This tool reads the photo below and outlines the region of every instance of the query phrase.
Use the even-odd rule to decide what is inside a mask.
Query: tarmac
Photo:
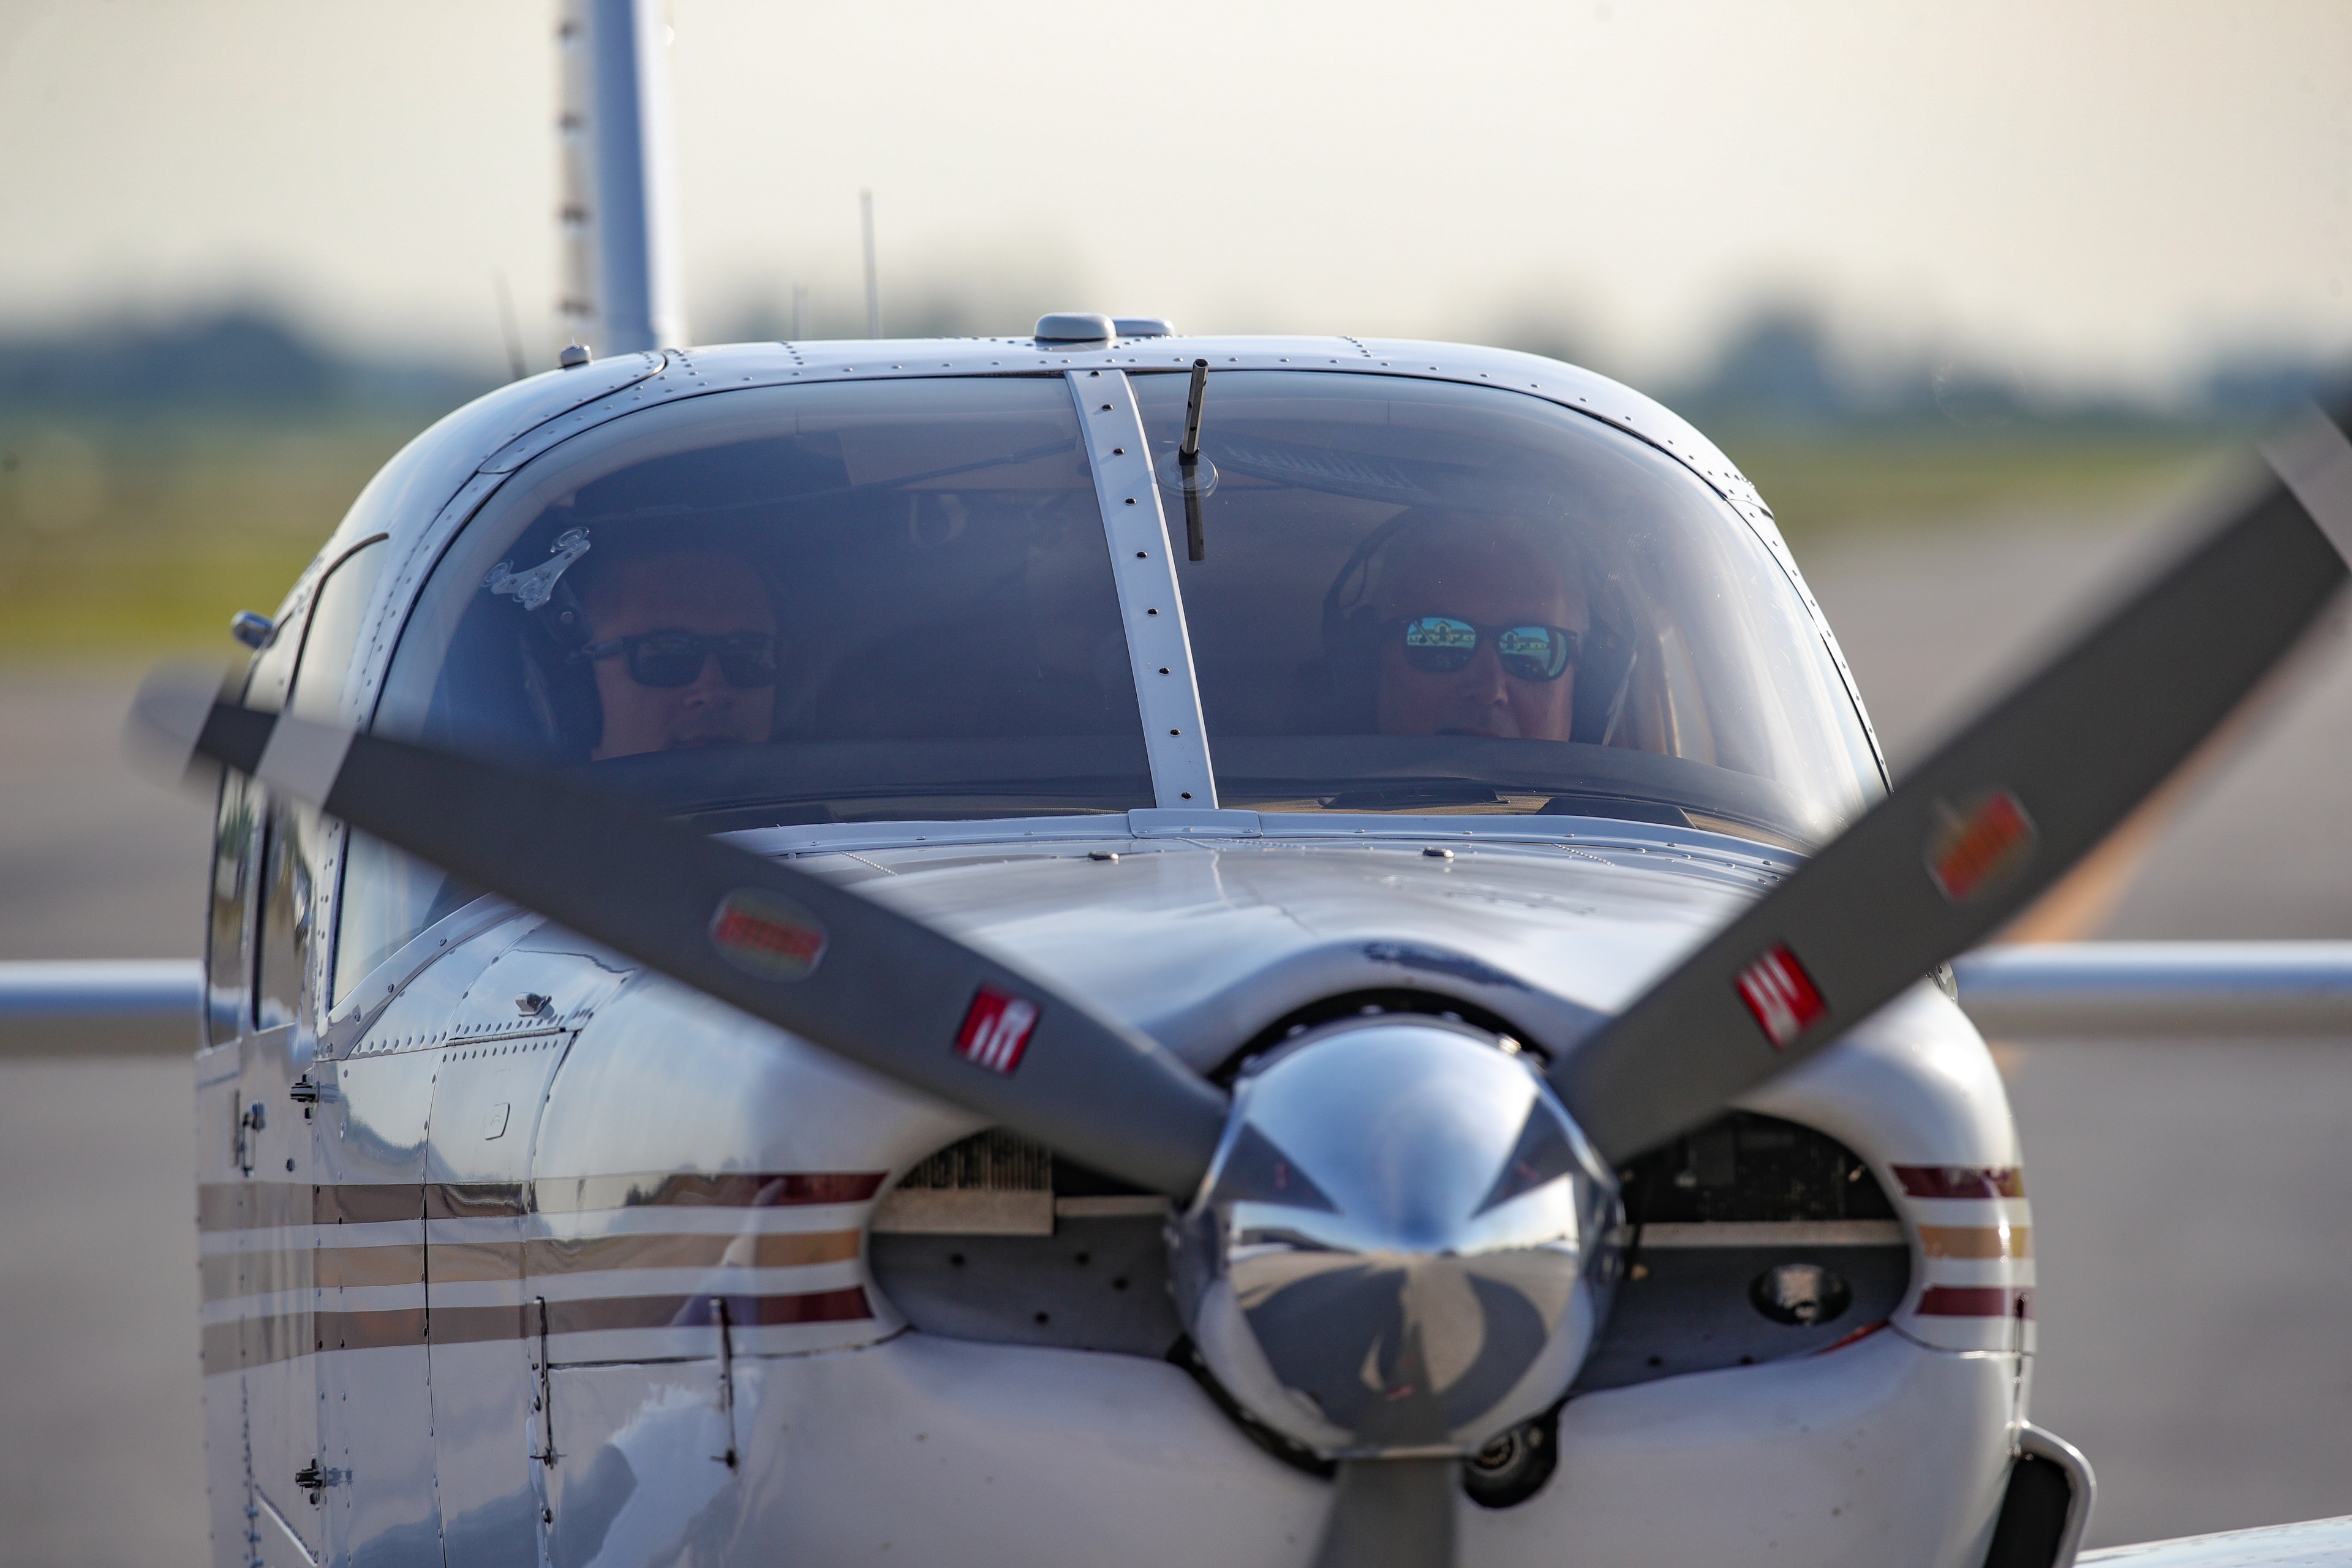
[[[2134,1045],[2032,1041],[1997,1046],[2025,1142],[2040,1275],[2033,1417],[2084,1448],[2101,1477],[2093,1545],[2352,1511],[2352,1162],[2341,1157],[2352,1115],[2352,1041]],[[173,1058],[0,1058],[0,1550],[4,1568],[166,1568],[206,1563],[186,1063]],[[1799,552],[1844,647],[1897,772],[2163,549],[2164,521],[2135,516],[1996,519],[1833,538]],[[117,735],[135,669],[0,668],[0,958],[194,956],[200,940],[206,809],[140,781],[119,763]],[[2199,770],[2098,934],[2119,937],[2347,937],[2352,927],[2352,645],[2336,628],[2317,640],[2258,718]]]

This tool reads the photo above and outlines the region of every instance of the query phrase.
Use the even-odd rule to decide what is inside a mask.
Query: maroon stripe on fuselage
[[[2031,1288],[1998,1286],[1938,1286],[1924,1289],[1915,1310],[1924,1316],[2030,1319],[2032,1315]]]
[[[307,1184],[253,1181],[200,1184],[197,1204],[198,1230],[211,1232],[409,1220],[520,1216],[534,1212],[594,1212],[645,1206],[754,1208],[856,1203],[872,1199],[887,1177],[882,1172],[816,1172],[813,1173],[656,1173],[484,1183]]]
[[[386,1310],[320,1313],[316,1316],[318,1350],[368,1349],[422,1344],[426,1337],[427,1311],[422,1307]]]
[[[655,1296],[551,1300],[546,1304],[549,1332],[558,1334],[625,1329],[699,1326],[713,1323],[712,1294],[688,1296]],[[874,1316],[863,1288],[852,1287],[824,1291],[780,1295],[723,1294],[730,1321],[737,1327],[861,1321]]]
[[[525,1337],[530,1331],[526,1326],[527,1311],[520,1305],[487,1307],[434,1307],[427,1311],[426,1336],[435,1344],[453,1344],[510,1341]]]
[[[422,1184],[354,1184],[341,1185],[320,1185],[313,1189],[312,1223],[321,1225],[380,1223],[419,1220],[426,1215],[428,1189]]]
[[[251,1317],[232,1322],[207,1325],[201,1333],[202,1363],[205,1373],[233,1371],[310,1353],[315,1347],[315,1324],[311,1313]]]
[[[520,1182],[433,1183],[425,1188],[425,1217],[434,1219],[519,1217],[530,1212],[529,1184]]]
[[[2025,1195],[2021,1170],[2016,1167],[1975,1167],[1897,1164],[1892,1168],[1906,1196],[1926,1199],[1969,1199],[2021,1198]]]
[[[879,1192],[886,1172],[819,1172],[815,1173],[665,1173],[540,1179],[532,1183],[532,1207],[539,1212],[586,1212],[646,1206],[721,1207],[775,1207],[864,1202]]]
[[[202,1338],[204,1366],[208,1374],[238,1370],[321,1351],[362,1350],[432,1343],[448,1345],[509,1342],[538,1336],[541,1311],[536,1302],[529,1306],[443,1307],[259,1316],[205,1328]],[[546,1302],[545,1331],[556,1335],[626,1330],[709,1326],[716,1321],[712,1295],[595,1298]],[[868,1321],[875,1313],[862,1287],[813,1292],[762,1295],[727,1293],[728,1319],[737,1328]]]

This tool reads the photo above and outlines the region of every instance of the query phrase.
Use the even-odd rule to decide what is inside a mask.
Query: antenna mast
[[[870,188],[860,190],[867,339],[879,339],[882,335],[881,312],[877,266],[873,198]]]
[[[574,338],[609,354],[681,346],[688,341],[680,286],[671,160],[666,26],[659,0],[563,0],[558,34],[562,77],[560,130],[563,200],[561,215],[566,285],[560,308]]]

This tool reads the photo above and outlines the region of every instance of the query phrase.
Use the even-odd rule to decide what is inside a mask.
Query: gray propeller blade
[[[718,998],[870,1068],[1037,1139],[1085,1164],[1186,1201],[1206,1170],[1223,1124],[1224,1097],[1152,1041],[927,926],[834,885],[557,780],[200,697],[194,705],[165,679],[151,678],[133,713],[150,748],[166,740],[235,769]]]
[[[1334,1496],[1315,1560],[1315,1568],[1444,1568],[1453,1562],[1461,1462],[1452,1458],[1342,1460],[1338,1467]]]
[[[1613,1164],[1708,1120],[1731,1100],[1822,1048],[1949,957],[1978,944],[2085,855],[2198,746],[2292,647],[2347,577],[2343,551],[2352,551],[2352,445],[2315,414],[2271,458],[2284,478],[2011,695],[1956,736],[1863,818],[1630,1007],[1556,1063],[1550,1077],[1570,1113]]]

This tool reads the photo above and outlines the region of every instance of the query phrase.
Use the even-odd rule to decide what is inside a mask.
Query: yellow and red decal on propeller
[[[1937,821],[1927,845],[1926,860],[1930,878],[1946,899],[1957,904],[2005,881],[2023,868],[2038,839],[2038,832],[2016,795],[2005,788],[1994,788],[1974,797],[1964,808],[1941,800],[1933,803]]]
[[[828,945],[828,934],[814,914],[794,900],[769,890],[746,889],[730,892],[721,900],[709,923],[709,937],[716,949],[737,967],[758,977],[788,983],[802,980],[815,970]]]

